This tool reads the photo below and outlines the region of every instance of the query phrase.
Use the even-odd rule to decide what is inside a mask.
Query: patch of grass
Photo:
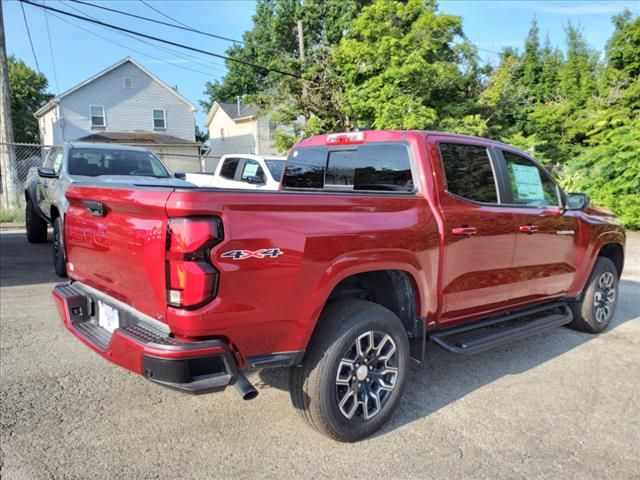
[[[23,206],[17,203],[8,208],[0,207],[0,222],[12,222],[23,223],[25,219],[25,211]]]

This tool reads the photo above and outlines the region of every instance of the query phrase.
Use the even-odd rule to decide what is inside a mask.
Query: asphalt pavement
[[[60,321],[50,293],[57,280],[52,269],[51,244],[29,245],[22,230],[0,232],[0,478],[5,479],[103,479],[324,478],[339,479],[466,478],[640,479],[640,234],[630,234],[617,312],[608,331],[596,337],[562,328],[472,357],[456,356],[432,347],[427,362],[413,369],[408,388],[392,420],[376,436],[356,444],[340,444],[320,436],[304,424],[290,404],[285,370],[267,370],[250,376],[261,393],[254,401],[243,402],[233,388],[218,394],[192,396],[162,388],[105,361],[70,335]]]

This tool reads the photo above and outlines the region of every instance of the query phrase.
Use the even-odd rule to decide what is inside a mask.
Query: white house
[[[276,155],[281,153],[276,149],[273,136],[274,132],[274,126],[268,115],[258,116],[258,110],[255,105],[244,104],[239,100],[235,103],[214,102],[207,115],[206,124],[209,133],[210,145],[209,157],[207,160],[206,171],[213,171],[218,159],[224,154],[243,153],[262,155]]]
[[[168,85],[132,58],[127,57],[72,88],[56,96],[35,113],[39,123],[41,142],[46,145],[60,144],[66,141],[112,142],[146,147],[159,154],[173,171],[200,171],[200,144],[195,141],[195,106],[176,90]]]

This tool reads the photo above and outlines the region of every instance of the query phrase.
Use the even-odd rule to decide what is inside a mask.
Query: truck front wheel
[[[359,300],[348,300],[329,305],[323,313],[301,366],[293,367],[290,376],[290,390],[293,405],[311,426],[329,437],[340,441],[353,442],[371,435],[387,421],[398,403],[408,374],[409,362],[409,345],[406,332],[399,318],[391,311],[377,304]]]
[[[574,319],[568,326],[573,329],[589,333],[600,333],[608,326],[614,314],[617,302],[619,281],[618,274],[615,264],[607,257],[598,257],[596,261],[592,272],[584,290],[581,300],[571,303]]]
[[[63,226],[61,217],[56,217],[53,224],[54,235],[53,244],[53,260],[55,273],[59,276],[63,278],[67,276],[66,267],[66,259],[64,251]]]
[[[39,217],[31,200],[32,199],[27,199],[26,204],[25,219],[27,238],[30,243],[43,243],[47,241],[47,223]]]

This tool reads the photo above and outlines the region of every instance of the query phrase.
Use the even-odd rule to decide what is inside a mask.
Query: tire
[[[25,223],[28,243],[43,243],[47,241],[47,223],[41,218],[38,215],[31,200],[27,198],[25,216]]]
[[[54,235],[53,244],[53,260],[55,272],[58,276],[63,278],[67,277],[66,268],[66,259],[64,251],[63,226],[62,218],[60,217],[56,217],[53,224]]]
[[[355,442],[371,435],[387,421],[394,410],[401,396],[409,371],[409,344],[406,331],[399,318],[391,311],[377,304],[359,300],[348,300],[329,305],[323,313],[301,366],[291,368],[289,378],[292,403],[305,420],[316,430],[333,439],[345,442]],[[358,356],[356,342],[360,343],[360,353],[367,354],[368,370],[363,356]]]
[[[619,283],[618,274],[615,264],[607,257],[598,257],[583,293],[582,299],[571,304],[574,319],[567,325],[573,329],[589,333],[599,333],[606,329],[614,315],[618,297],[618,287]]]

